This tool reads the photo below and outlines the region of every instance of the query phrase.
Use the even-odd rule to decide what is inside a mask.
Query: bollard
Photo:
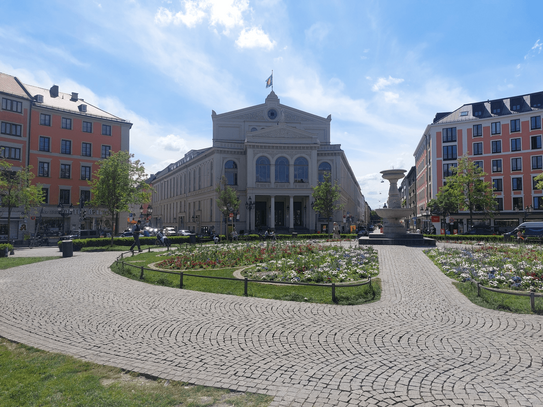
[[[248,296],[248,279],[246,276],[244,279],[244,296]]]
[[[144,278],[144,268],[143,266],[141,267],[140,280]]]
[[[335,283],[332,283],[332,300],[335,304],[336,301],[335,288]]]
[[[180,284],[179,288],[182,289],[183,287],[183,272],[180,272]]]

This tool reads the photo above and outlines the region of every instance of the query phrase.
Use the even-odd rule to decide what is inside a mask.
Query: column
[[[294,211],[293,202],[293,196],[290,196],[289,199],[290,199],[289,206],[289,231],[292,231],[294,228],[294,222],[293,215]]]
[[[270,219],[270,228],[275,229],[275,196],[271,196],[270,198],[271,200]]]

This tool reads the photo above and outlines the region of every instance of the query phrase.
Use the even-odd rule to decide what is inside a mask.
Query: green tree
[[[497,204],[495,200],[491,183],[484,180],[485,173],[472,161],[466,156],[459,158],[457,167],[452,169],[453,175],[446,178],[446,185],[441,187],[435,199],[431,200],[427,205],[436,212],[446,215],[462,210],[469,211],[470,217],[470,222],[473,226],[473,213],[477,211],[482,211],[486,216],[490,217],[494,214]]]
[[[227,184],[227,179],[223,176],[218,186],[215,191],[218,194],[216,202],[220,212],[222,213],[225,218],[228,218],[230,213],[232,213],[238,210],[240,205],[240,201],[236,190],[235,190]],[[225,236],[227,236],[226,223],[225,225]]]
[[[541,173],[541,174],[534,178],[534,179],[537,183],[536,185],[536,189],[540,189],[539,190],[543,189],[543,173]]]
[[[115,224],[115,229],[112,234],[111,245],[113,245],[113,236],[118,233],[118,222],[115,222],[120,212],[128,211],[130,204],[141,205],[150,202],[152,190],[145,181],[147,178],[143,165],[139,160],[133,160],[134,156],[125,151],[120,151],[113,154],[108,158],[97,162],[99,168],[94,172],[92,181],[87,181],[91,187],[91,191],[92,195],[91,204],[96,207],[104,207],[108,210],[111,217],[111,225]]]
[[[314,200],[313,209],[320,214],[320,216],[327,219],[327,229],[329,235],[330,233],[330,226],[329,222],[333,215],[334,211],[342,209],[343,205],[338,202],[340,198],[340,188],[336,180],[333,185],[331,181],[331,173],[324,173],[323,181],[313,188],[313,193],[312,195]]]
[[[10,163],[3,159],[0,162],[0,192],[1,206],[7,208],[8,216],[8,241],[9,237],[12,211],[14,208],[21,207],[26,214],[32,207],[40,205],[44,200],[43,193],[41,185],[32,185],[31,182],[35,175],[31,172],[32,166],[24,167],[18,170],[13,170]]]

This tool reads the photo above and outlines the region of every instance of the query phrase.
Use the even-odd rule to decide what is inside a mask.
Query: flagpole
[[[272,79],[272,93],[273,91],[273,69],[272,71],[272,75],[271,73]]]

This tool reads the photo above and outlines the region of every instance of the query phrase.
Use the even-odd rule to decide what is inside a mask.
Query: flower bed
[[[475,247],[467,249],[439,248],[425,251],[426,253],[445,274],[459,281],[476,281],[485,286],[501,289],[518,290],[524,291],[543,292],[543,250],[539,247],[523,247],[502,245],[493,247]]]
[[[333,282],[354,281],[377,275],[378,271],[377,253],[370,247],[343,248],[338,246],[313,243],[288,243],[267,244],[263,243],[220,245],[197,247],[187,247],[182,252],[169,255],[167,259],[157,262],[156,266],[163,269],[180,270],[226,268],[247,266],[252,265],[243,271],[243,275],[251,279],[260,279],[265,281],[316,282]]]

